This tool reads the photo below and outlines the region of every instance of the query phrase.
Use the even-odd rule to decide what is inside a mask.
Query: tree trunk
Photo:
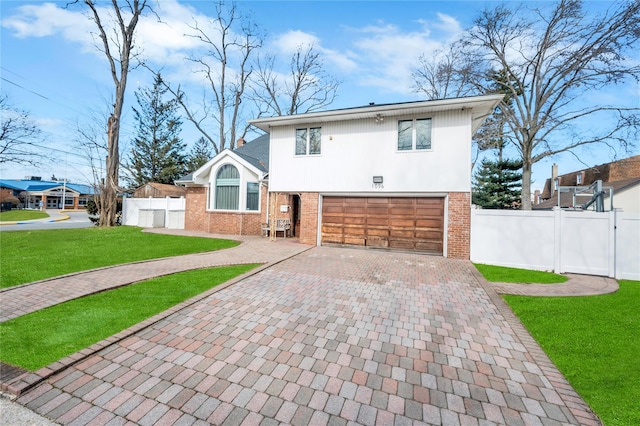
[[[530,159],[524,159],[523,162],[522,181],[521,204],[521,210],[531,210],[532,207],[531,202],[531,187],[532,165]]]

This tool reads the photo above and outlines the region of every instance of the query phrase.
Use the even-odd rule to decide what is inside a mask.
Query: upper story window
[[[398,120],[398,143],[397,147],[399,151],[416,150],[424,150],[431,149],[431,131],[432,125],[430,117],[424,119],[402,120]]]
[[[315,128],[310,128],[296,129],[296,140],[295,155],[319,155],[321,152],[321,130],[320,126]]]
[[[240,180],[240,176],[237,168],[230,164],[226,164],[220,168],[216,176],[215,191],[215,209],[224,210],[239,210]]]
[[[582,179],[582,174],[580,173],[579,172],[576,176],[576,184],[578,185],[582,185],[583,180]]]

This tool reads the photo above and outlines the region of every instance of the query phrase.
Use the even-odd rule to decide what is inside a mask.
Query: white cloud
[[[76,41],[85,42],[90,39],[87,34],[94,29],[93,24],[82,12],[61,8],[52,3],[45,3],[40,5],[28,5],[17,7],[18,13],[2,20],[2,25],[13,30],[15,36],[19,38],[52,36],[60,32],[66,39]]]
[[[412,93],[412,83],[411,72],[417,65],[418,58],[422,55],[432,53],[443,46],[445,42],[441,37],[436,38],[431,36],[431,32],[422,22],[418,22],[424,25],[419,31],[404,31],[393,25],[381,23],[377,26],[367,26],[358,31],[364,35],[354,41],[354,46],[360,60],[360,69],[367,70],[360,76],[360,84],[382,88],[386,91],[396,92],[407,96]]]

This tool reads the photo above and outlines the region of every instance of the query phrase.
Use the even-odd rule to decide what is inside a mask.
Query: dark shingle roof
[[[269,170],[269,134],[265,134],[233,150],[233,152],[260,170],[266,172]]]

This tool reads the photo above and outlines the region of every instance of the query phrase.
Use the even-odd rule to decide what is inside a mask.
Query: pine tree
[[[188,170],[191,172],[195,171],[207,162],[213,157],[213,151],[209,145],[208,141],[204,137],[200,137],[196,142],[192,148],[187,158]]]
[[[489,209],[518,209],[520,205],[521,187],[522,183],[521,162],[514,160],[493,160],[484,159],[480,168],[474,177],[472,197],[473,204]]]
[[[173,184],[174,180],[186,173],[187,165],[187,160],[184,153],[185,145],[179,138],[182,122],[177,115],[178,101],[172,97],[167,101],[163,100],[168,90],[163,82],[162,77],[158,74],[155,79],[153,87],[141,89],[135,93],[139,108],[133,107],[134,117],[138,126],[138,134],[133,141],[133,145],[126,167],[130,174],[128,178],[131,187],[135,188],[150,182]]]

